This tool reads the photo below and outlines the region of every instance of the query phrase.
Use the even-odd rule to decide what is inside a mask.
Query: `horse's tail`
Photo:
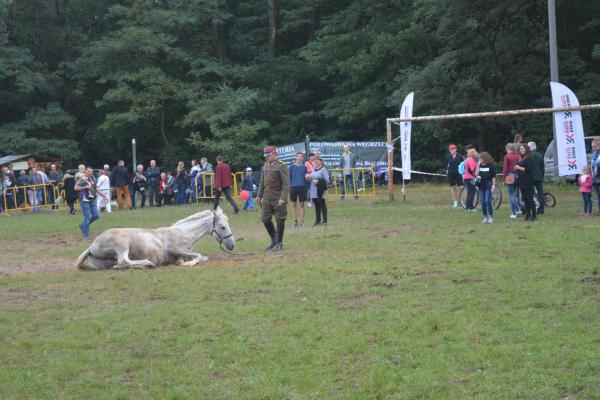
[[[78,258],[76,261],[75,265],[78,269],[82,269],[82,270],[86,269],[90,269],[88,265],[86,265],[85,261],[90,255],[90,247],[88,247]]]

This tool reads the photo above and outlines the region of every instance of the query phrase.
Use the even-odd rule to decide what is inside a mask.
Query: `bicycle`
[[[502,192],[497,185],[492,192],[492,205],[493,209],[497,209],[501,206],[503,197]],[[462,186],[460,193],[460,203],[463,208],[466,208],[466,204],[467,192],[466,186]],[[477,208],[479,201],[479,191],[476,187],[473,202],[473,208]]]
[[[550,192],[544,191],[543,195],[544,207],[549,208],[554,208],[556,205],[556,199],[554,195]],[[520,208],[523,209],[525,208],[525,203],[521,196],[521,191],[517,189],[516,193],[516,197]],[[538,193],[534,191],[534,200],[537,211],[540,206],[539,202],[536,195]]]

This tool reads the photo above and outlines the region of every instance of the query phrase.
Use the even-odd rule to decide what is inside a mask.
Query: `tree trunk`
[[[162,101],[161,104],[161,119],[160,124],[161,134],[163,139],[166,146],[170,146],[166,135],[165,126],[165,108],[164,101]]]
[[[311,11],[310,17],[310,21],[308,38],[308,42],[311,42],[314,38],[317,26],[317,5],[315,4]]]
[[[275,56],[275,47],[276,31],[275,8],[275,0],[267,0],[268,14],[269,29],[268,44],[268,57],[269,61],[273,61]]]
[[[17,16],[17,6],[18,0],[13,0],[12,9],[12,21],[11,34],[13,42],[14,43],[16,44],[16,36]]]
[[[216,19],[213,19],[212,23],[211,24],[211,33],[213,44],[214,49],[219,61],[223,60],[223,47],[220,38],[218,30],[218,25]]]

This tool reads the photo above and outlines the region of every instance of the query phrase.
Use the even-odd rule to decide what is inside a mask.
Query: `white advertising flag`
[[[409,121],[400,123],[401,141],[400,145],[401,147],[401,155],[403,179],[406,180],[411,180],[411,129],[412,123]],[[413,106],[414,92],[410,92],[405,99],[400,110],[400,118],[412,118]]]
[[[564,112],[553,112],[556,135],[558,172],[559,176],[563,176],[576,174],[580,174],[587,161],[582,120],[581,111],[568,111]],[[579,106],[578,100],[574,93],[566,86],[556,82],[551,82],[552,99],[554,108],[563,107]]]

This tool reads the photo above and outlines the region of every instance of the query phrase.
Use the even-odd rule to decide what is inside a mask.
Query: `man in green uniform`
[[[277,147],[272,146],[264,148],[265,163],[263,167],[257,197],[257,202],[262,207],[261,212],[261,220],[271,238],[271,242],[265,251],[279,251],[283,247],[282,243],[285,226],[285,221],[287,214],[287,203],[289,192],[289,181],[288,168],[284,163],[277,159]],[[273,225],[272,218],[274,216],[277,223],[277,228]]]

